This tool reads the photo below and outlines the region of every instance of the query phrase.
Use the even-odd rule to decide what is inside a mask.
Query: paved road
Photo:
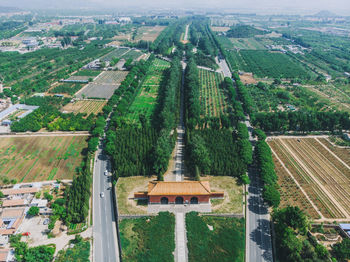
[[[270,227],[270,218],[267,207],[262,198],[262,183],[259,177],[257,170],[253,165],[248,169],[248,173],[251,183],[248,187],[247,206],[246,229],[246,261],[248,262],[252,261],[256,262],[265,261],[273,261]],[[245,124],[247,125],[249,133],[249,138],[253,146],[255,145],[256,141],[252,135],[253,127],[252,129],[248,116]]]
[[[248,169],[248,173],[251,183],[248,187],[247,205],[246,226],[246,262],[273,261],[270,227],[270,218],[266,204],[264,204],[262,197],[262,181],[261,183],[256,167],[252,166]],[[217,63],[219,66],[225,77],[232,77],[232,76],[227,63],[220,54],[216,59]],[[250,123],[250,119],[247,115],[244,123],[245,123],[248,128],[249,134],[249,139],[254,148],[256,141],[253,137],[252,134],[253,129]]]
[[[177,129],[178,136],[176,143],[176,152],[175,175],[175,181],[183,181],[184,179],[184,138],[185,130],[183,118],[184,112],[184,71],[186,67],[186,62],[182,61],[183,74],[182,77],[182,83],[180,93],[180,116],[179,123]],[[185,219],[185,214],[184,210],[174,210],[175,212],[175,262],[184,262],[188,261],[187,246],[186,228]]]
[[[224,58],[223,60],[221,55],[218,55],[220,56],[215,58],[216,62],[219,66],[221,70],[224,75],[224,77],[229,77],[231,78],[232,76],[231,72],[227,63],[225,59]]]
[[[111,186],[112,187],[110,174],[105,177],[104,170],[110,170],[110,165],[106,156],[102,153],[101,149],[102,145],[101,142],[96,155],[93,177],[93,234],[94,238],[93,243],[93,261],[98,262],[119,262],[119,251],[118,247],[113,202]],[[102,191],[104,193],[104,197],[99,196]]]
[[[189,25],[186,25],[186,28],[184,37],[184,41],[187,42],[188,41],[188,37]]]

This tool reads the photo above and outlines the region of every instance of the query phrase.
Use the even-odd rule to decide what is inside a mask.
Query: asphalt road
[[[105,170],[111,171],[107,157],[103,154],[101,149],[102,145],[100,144],[96,156],[93,177],[93,237],[94,235],[93,244],[93,261],[98,262],[119,262],[119,251],[118,247],[114,212],[113,203],[111,178],[110,173],[106,177],[104,173]],[[100,197],[101,192],[104,192],[104,197]]]
[[[270,218],[267,206],[263,201],[262,194],[262,183],[259,177],[257,170],[253,165],[248,170],[248,174],[251,181],[250,185],[248,185],[247,208],[247,215],[246,219],[247,223],[246,237],[247,241],[246,260],[248,262],[273,261],[272,248],[270,225]],[[248,128],[249,134],[249,138],[253,146],[255,145],[256,141],[252,136],[253,129],[250,124],[248,117],[245,123]]]

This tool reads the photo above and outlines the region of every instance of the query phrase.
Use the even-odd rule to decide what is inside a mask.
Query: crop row
[[[223,81],[223,77],[222,74],[215,73],[207,70],[199,69],[199,75],[201,87],[200,91],[200,95],[201,115],[205,116],[214,117],[212,116],[218,117],[222,114],[226,113],[226,107],[227,107],[225,99],[223,92],[220,87]]]
[[[298,144],[296,140],[286,139],[284,141],[288,148],[297,157],[297,161],[301,164],[306,171],[316,179],[331,196],[330,197],[334,198],[333,202],[338,205],[339,210],[342,206],[344,211],[347,209],[350,203],[350,181],[343,172],[336,167],[332,162],[314,147],[304,139],[300,139]]]
[[[278,176],[279,192],[280,192],[281,200],[280,206],[281,208],[289,206],[297,206],[312,218],[317,219],[315,218],[320,218],[317,212],[305,196],[299,187],[278,160],[274,157],[275,170]]]
[[[325,192],[323,192],[315,182],[304,169],[302,169],[298,162],[294,159],[286,148],[278,138],[269,142],[270,147],[274,150],[286,167],[302,187],[313,202],[318,208],[321,213],[327,218],[345,217],[333,204]]]

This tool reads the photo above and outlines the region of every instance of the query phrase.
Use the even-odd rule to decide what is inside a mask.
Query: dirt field
[[[128,73],[127,71],[105,71],[97,77],[94,82],[90,83],[85,87],[75,94],[77,98],[103,98],[108,99],[113,95],[114,91],[118,88],[120,84],[125,78]]]
[[[229,28],[231,27],[213,27],[215,26],[211,27],[212,31],[217,32],[225,32],[231,29]]]
[[[322,215],[321,219],[345,218],[350,219],[350,167],[345,160],[350,158],[349,152],[338,153],[328,144],[324,138],[298,138],[268,138],[268,142],[273,151],[276,163],[280,163],[283,167],[276,165],[276,170],[282,182],[286,172],[298,183],[312,202]],[[281,182],[282,190],[287,191],[285,188],[288,184]],[[300,192],[295,194],[296,202],[304,201],[296,197]],[[295,190],[291,186],[289,194],[294,194]],[[308,204],[305,202],[301,208],[307,208]]]
[[[32,137],[0,137],[0,174],[1,180],[6,177],[10,179],[15,179],[19,182],[27,182],[60,179],[72,179],[76,167],[80,165],[83,157],[82,152],[87,146],[86,140],[88,136],[48,136]]]
[[[136,36],[134,41],[137,42],[141,40],[153,42],[158,36],[166,27],[164,26],[155,26],[153,27],[149,26],[145,26],[138,29],[138,35]]]
[[[118,210],[119,214],[127,215],[128,214],[147,214],[147,201],[137,201],[133,199],[134,193],[141,191],[147,191],[148,182],[156,179],[156,177],[148,177],[138,176],[136,177],[123,177],[119,178],[117,183],[116,188],[118,203]]]
[[[90,115],[91,113],[96,114],[98,114],[102,109],[107,102],[106,100],[80,100],[72,103],[69,103],[62,108],[63,113],[64,112],[71,113],[87,113],[87,115]]]
[[[257,82],[255,78],[254,78],[252,74],[248,73],[243,73],[245,74],[240,75],[240,78],[244,85],[245,84],[257,84]]]

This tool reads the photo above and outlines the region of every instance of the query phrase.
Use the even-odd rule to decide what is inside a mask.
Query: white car
[[[102,198],[104,198],[104,193],[102,191],[100,194],[101,199]]]
[[[108,175],[108,171],[106,169],[104,172],[105,177],[106,176]]]

